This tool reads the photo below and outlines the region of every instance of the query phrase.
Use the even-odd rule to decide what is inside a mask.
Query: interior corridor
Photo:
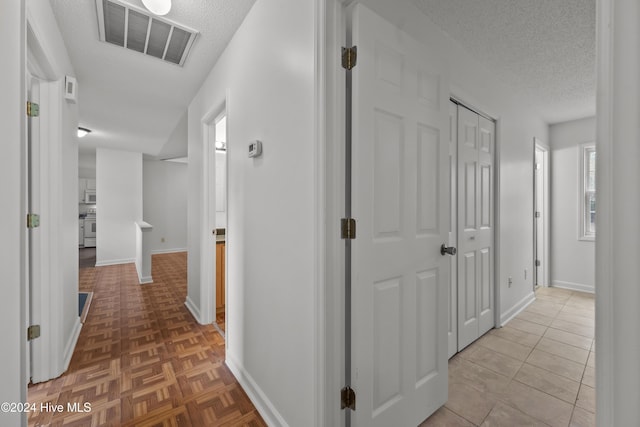
[[[86,413],[57,413],[37,411],[29,416],[29,426],[96,425],[150,426],[155,425],[214,426],[262,426],[266,425],[224,363],[224,341],[212,325],[198,325],[184,306],[186,291],[186,252],[153,256],[153,284],[139,286],[134,264],[80,269],[80,291],[95,294],[68,371],[50,382],[29,386],[29,403],[91,403],[91,411]],[[426,421],[421,426],[595,426],[594,295],[554,288],[539,288],[535,302],[503,328],[493,330],[449,360],[449,398],[447,404]]]
[[[595,394],[594,295],[557,288],[539,288],[536,293],[537,300],[503,328],[492,330],[449,360],[449,397],[445,405],[420,426],[561,426],[584,427],[595,426]]]
[[[39,408],[41,403],[91,403],[91,412],[82,413],[36,411],[29,414],[29,425],[122,426],[178,425],[189,426],[267,426],[224,363],[224,341],[212,325],[199,325],[185,307],[187,267],[187,253],[153,255],[153,284],[140,285],[134,264],[80,269],[80,292],[94,292],[93,301],[83,327],[68,371],[59,378],[29,387],[28,400]]]

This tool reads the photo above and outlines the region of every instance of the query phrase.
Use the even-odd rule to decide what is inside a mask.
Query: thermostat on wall
[[[76,103],[77,97],[77,80],[73,77],[69,76],[65,76],[65,91],[64,95],[65,99],[71,102]]]
[[[249,152],[248,156],[251,158],[252,157],[257,157],[261,155],[262,151],[262,145],[261,141],[257,140],[252,142],[249,145]]]

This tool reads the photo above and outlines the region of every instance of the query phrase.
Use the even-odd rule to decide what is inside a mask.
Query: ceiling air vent
[[[194,30],[166,19],[151,15],[147,11],[120,0],[96,0],[100,40],[158,58],[168,62],[182,66],[185,61],[198,33]]]

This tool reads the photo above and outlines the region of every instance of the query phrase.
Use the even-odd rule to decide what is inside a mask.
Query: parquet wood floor
[[[134,264],[80,269],[80,291],[94,292],[93,301],[67,372],[57,379],[29,386],[28,399],[39,408],[41,403],[62,404],[66,408],[68,403],[91,404],[90,412],[63,411],[58,413],[39,411],[30,414],[29,426],[193,426],[197,427],[220,426],[246,426],[257,427],[266,425],[224,362],[224,341],[212,325],[199,325],[185,307],[187,258],[186,253],[153,255],[153,284],[139,286]]]

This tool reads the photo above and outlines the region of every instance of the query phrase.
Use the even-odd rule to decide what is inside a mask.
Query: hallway
[[[595,392],[594,295],[557,288],[539,288],[536,292],[536,301],[502,328],[492,330],[449,360],[449,398],[445,405],[420,426],[529,426],[586,427],[595,426]]]
[[[262,426],[266,425],[224,363],[225,347],[224,341],[212,325],[199,325],[185,307],[187,253],[153,255],[153,284],[139,285],[134,264],[80,269],[80,291],[94,291],[94,299],[82,330],[68,371],[58,379],[28,387],[28,401],[40,407],[41,403],[90,403],[91,411],[84,413],[55,413],[38,411],[29,415],[29,425],[126,426],[174,425],[191,426]]]

